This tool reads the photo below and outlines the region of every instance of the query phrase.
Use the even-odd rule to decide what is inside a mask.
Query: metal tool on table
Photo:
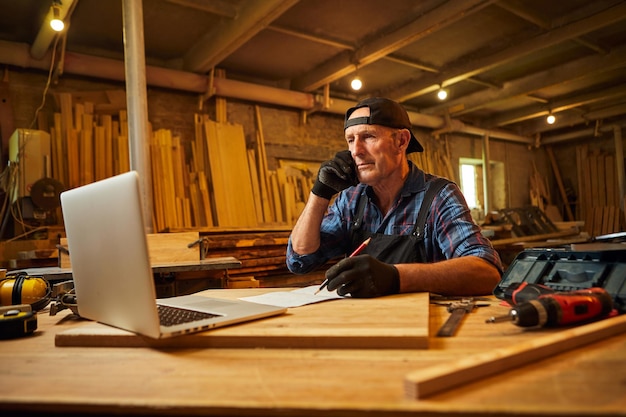
[[[72,280],[70,280],[57,283],[52,286],[52,301],[49,312],[52,317],[60,311],[69,308],[75,315],[79,315],[78,312],[76,297],[74,289],[74,284]]]
[[[590,321],[610,314],[613,310],[613,302],[611,297],[605,289],[597,287],[569,292],[551,292],[544,287],[530,284],[522,288],[527,298],[535,294],[533,298],[514,304],[508,315],[497,317],[492,317],[485,322],[490,323],[502,322],[507,321],[521,327],[552,327],[570,325]]]
[[[431,303],[443,305],[447,305],[447,309],[450,313],[450,315],[446,321],[441,327],[437,333],[437,337],[450,337],[455,335],[466,314],[471,313],[476,308],[491,305],[488,303],[478,301],[487,301],[490,299],[479,297],[444,297],[435,295],[431,297]]]

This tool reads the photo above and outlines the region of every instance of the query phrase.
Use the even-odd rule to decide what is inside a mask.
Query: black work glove
[[[328,281],[327,288],[330,291],[337,289],[337,294],[342,295],[351,294],[352,297],[359,298],[370,298],[399,293],[399,272],[395,266],[381,262],[368,254],[345,258],[327,270],[325,277]]]
[[[334,158],[321,164],[316,181],[313,186],[312,191],[315,195],[329,200],[337,193],[349,187],[359,183],[356,170],[356,167],[349,150],[337,152]]]

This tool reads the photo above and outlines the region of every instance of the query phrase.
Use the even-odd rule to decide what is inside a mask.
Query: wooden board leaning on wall
[[[585,231],[592,237],[607,234],[624,230],[624,216],[621,210],[621,204],[617,184],[617,174],[615,168],[615,155],[597,150],[589,150],[588,144],[576,147],[576,156],[578,179],[578,209],[580,214],[576,217],[585,221]]]

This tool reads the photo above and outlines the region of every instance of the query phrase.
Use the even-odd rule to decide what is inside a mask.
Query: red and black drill
[[[567,292],[557,292],[545,286],[534,284],[523,283],[509,287],[503,298],[513,306],[508,315],[499,317],[492,317],[486,321],[490,323],[509,321],[520,327],[552,327],[569,325],[593,320],[610,314],[613,310],[613,301],[611,297],[603,288],[595,287]]]

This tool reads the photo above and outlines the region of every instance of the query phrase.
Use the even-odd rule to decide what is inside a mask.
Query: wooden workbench
[[[534,416],[581,416],[626,415],[626,333],[529,365],[452,389],[422,400],[408,399],[403,389],[407,374],[452,362],[464,357],[521,343],[562,330],[525,331],[508,323],[485,324],[487,317],[506,313],[495,299],[490,306],[478,308],[467,317],[455,337],[445,338],[430,337],[428,349],[341,349],[243,348],[183,349],[55,347],[55,334],[76,326],[76,320],[65,311],[55,317],[39,314],[39,330],[31,337],[0,342],[0,414],[5,415],[109,415],[316,416],[443,416],[447,415]],[[434,335],[448,315],[445,307],[432,304],[430,308],[429,334]],[[378,315],[370,308],[365,312],[375,324],[392,321],[393,317]],[[219,291],[238,291],[236,296],[256,294],[268,289],[250,290],[214,290],[207,293],[220,295]]]

